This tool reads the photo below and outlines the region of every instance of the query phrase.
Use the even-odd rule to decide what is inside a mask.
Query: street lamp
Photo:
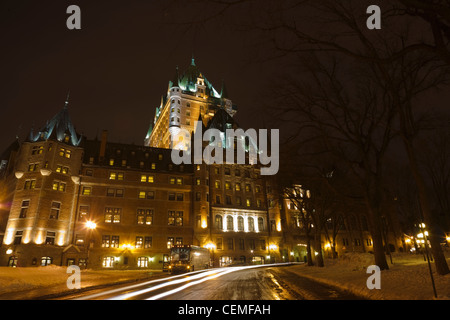
[[[87,255],[86,268],[89,261],[89,255],[91,244],[91,240],[92,232],[95,228],[96,230],[96,223],[95,223],[92,221],[87,221],[85,224],[86,228],[88,229],[87,244]]]
[[[211,256],[212,263],[212,267],[214,267],[215,258],[214,255],[214,250],[216,249],[216,245],[212,242],[208,242],[210,243],[207,243],[204,247],[208,249],[209,250],[210,250],[212,257]]]

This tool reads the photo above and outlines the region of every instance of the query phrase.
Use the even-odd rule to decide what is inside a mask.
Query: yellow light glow
[[[277,250],[278,248],[279,247],[275,244],[270,244],[269,246],[269,250]]]
[[[405,243],[411,243],[411,239],[407,238],[405,239]]]
[[[330,248],[331,246],[331,245],[328,241],[324,246],[324,248]]]
[[[450,242],[450,236],[449,236],[445,238],[447,239],[446,240]]]
[[[210,242],[208,243],[207,243],[204,247],[211,250],[212,249],[213,251],[216,247],[216,245],[214,243]]]
[[[96,228],[96,223],[95,223],[91,221],[87,221],[85,225],[86,225],[86,227],[92,230]]]
[[[14,230],[12,229],[10,229],[7,233],[6,237],[4,241],[5,244],[8,245],[12,243],[13,241]]]
[[[42,234],[40,233],[39,233],[36,238],[35,243],[38,244],[42,244],[43,242]]]
[[[8,255],[12,253],[14,251],[10,248],[6,250],[6,254]]]
[[[277,224],[277,231],[280,232],[281,230],[281,224],[280,220]]]
[[[207,224],[206,220],[202,220],[201,226],[203,229],[207,228]]]

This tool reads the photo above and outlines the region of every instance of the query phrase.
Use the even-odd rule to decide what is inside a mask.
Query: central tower
[[[216,111],[222,108],[232,117],[236,112],[237,108],[228,97],[224,82],[222,82],[220,94],[200,71],[192,57],[191,63],[181,76],[177,67],[174,75],[168,86],[167,94],[162,96],[160,106],[156,108],[154,118],[150,126],[144,141],[145,146],[184,150],[187,145],[189,137],[183,136],[184,129],[191,133],[194,132],[195,121],[201,118],[205,125],[215,115]]]

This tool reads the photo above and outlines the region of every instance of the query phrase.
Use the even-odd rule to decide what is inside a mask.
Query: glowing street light
[[[92,221],[87,221],[86,223],[86,227],[90,229],[91,230],[95,229],[96,227],[96,223],[95,223]]]

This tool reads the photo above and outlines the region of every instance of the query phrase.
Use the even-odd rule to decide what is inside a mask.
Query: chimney
[[[105,155],[106,145],[107,141],[108,131],[107,130],[103,130],[102,132],[101,139],[100,149],[99,156],[99,163],[103,162]]]

